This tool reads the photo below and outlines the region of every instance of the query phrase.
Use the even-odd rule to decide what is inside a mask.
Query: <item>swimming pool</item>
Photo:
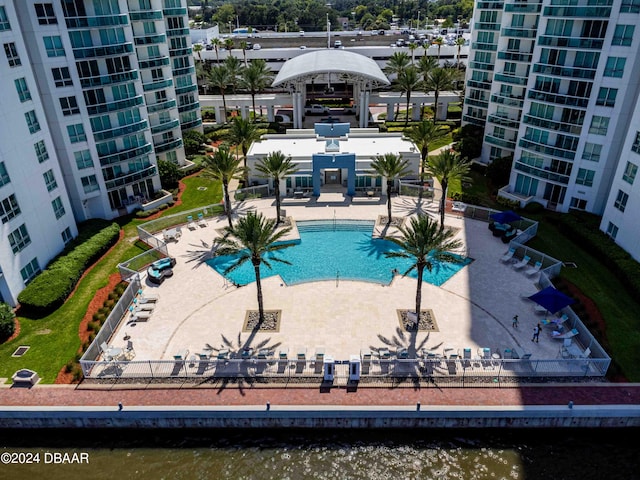
[[[394,268],[403,274],[412,263],[409,259],[387,258],[383,252],[400,250],[393,242],[380,239],[371,239],[374,221],[316,220],[310,221],[296,222],[301,241],[294,246],[274,253],[273,256],[289,261],[291,265],[271,261],[271,269],[261,264],[261,279],[279,274],[284,282],[289,285],[313,281],[328,280],[354,280],[388,284],[392,281]],[[424,271],[424,281],[440,286],[472,260],[467,258],[460,264],[445,263],[434,266],[432,272]],[[243,266],[228,274],[227,278],[240,286],[256,281],[252,263],[246,262]],[[220,256],[208,261],[207,264],[221,274],[236,260],[233,256]],[[410,276],[417,278],[417,272],[413,271]]]

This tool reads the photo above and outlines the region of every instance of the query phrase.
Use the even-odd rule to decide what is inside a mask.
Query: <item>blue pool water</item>
[[[287,285],[313,281],[342,279],[365,281],[389,285],[393,277],[393,270],[397,269],[402,275],[412,263],[409,259],[387,258],[383,252],[400,250],[393,242],[371,238],[374,221],[331,221],[306,221],[297,223],[301,241],[294,246],[277,252],[267,258],[274,256],[289,261],[291,265],[275,262],[270,262],[272,269],[261,264],[261,278],[279,274]],[[471,261],[465,258],[462,263],[454,264],[450,263],[436,264],[431,273],[425,270],[424,281],[440,286]],[[241,267],[228,274],[227,278],[239,285],[244,285],[256,281],[252,264],[248,261]],[[221,274],[236,260],[232,256],[221,256],[208,261],[208,264]],[[410,276],[417,278],[415,270]]]

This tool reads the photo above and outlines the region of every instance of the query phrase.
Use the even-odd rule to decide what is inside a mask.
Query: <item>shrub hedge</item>
[[[15,330],[15,314],[12,308],[8,304],[4,303],[0,303],[0,342],[5,340],[12,336]]]
[[[18,295],[18,301],[27,314],[38,316],[44,316],[54,311],[62,305],[72,291],[87,267],[99,258],[118,240],[120,228],[116,222],[103,228],[88,238],[84,235],[78,237],[84,241],[80,242],[76,241],[72,247],[67,249],[59,256]]]

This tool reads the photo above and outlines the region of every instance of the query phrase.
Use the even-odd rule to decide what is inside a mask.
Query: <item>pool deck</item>
[[[409,334],[399,329],[398,309],[412,309],[415,302],[415,279],[396,276],[390,285],[340,280],[307,283],[289,286],[276,277],[262,279],[265,310],[281,310],[281,322],[279,332],[242,332],[247,310],[257,310],[255,282],[238,289],[201,261],[210,257],[210,246],[227,222],[225,216],[208,222],[208,226],[190,230],[183,226],[182,237],[168,246],[169,254],[177,259],[174,275],[158,286],[145,282],[145,292],[157,293],[160,298],[149,320],[132,324],[122,323],[109,343],[116,347],[125,347],[125,335],[133,342],[137,360],[171,360],[175,354],[188,350],[191,355],[202,351],[205,344],[237,351],[244,347],[287,349],[291,358],[304,349],[309,359],[319,347],[336,360],[346,359],[364,349],[375,351],[379,348],[407,347],[410,354],[422,347],[441,353],[446,346],[457,349],[471,348],[474,355],[479,347],[489,347],[493,352],[515,347],[532,354],[532,360],[557,358],[561,342],[550,337],[550,331],[543,330],[539,343],[531,342],[533,328],[540,318],[534,314],[533,303],[520,297],[536,293],[535,280],[499,261],[508,247],[488,231],[486,223],[447,213],[445,225],[459,229],[456,236],[464,242],[464,251],[475,260],[439,287],[424,283],[422,295],[422,309],[432,309],[437,323],[437,331]],[[316,219],[376,219],[387,212],[385,198],[345,197],[339,193],[322,194],[318,199],[285,199],[282,206],[288,215],[297,221]],[[396,196],[393,200],[393,216],[410,216],[419,209],[439,220],[436,202],[416,205],[416,199]],[[239,214],[253,210],[275,217],[275,200],[249,200],[239,205]],[[519,327],[513,329],[510,318],[519,314]]]

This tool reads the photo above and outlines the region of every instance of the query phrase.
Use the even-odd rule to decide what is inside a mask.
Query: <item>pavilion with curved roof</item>
[[[368,123],[368,108],[371,91],[379,86],[391,84],[389,80],[374,60],[368,57],[342,49],[327,49],[309,52],[287,60],[272,83],[273,87],[288,87],[292,94],[293,100],[293,128],[302,128],[302,118],[306,101],[306,83],[317,79],[324,80],[330,84],[332,74],[341,81],[354,84],[353,97],[359,111],[359,126],[365,128]]]

